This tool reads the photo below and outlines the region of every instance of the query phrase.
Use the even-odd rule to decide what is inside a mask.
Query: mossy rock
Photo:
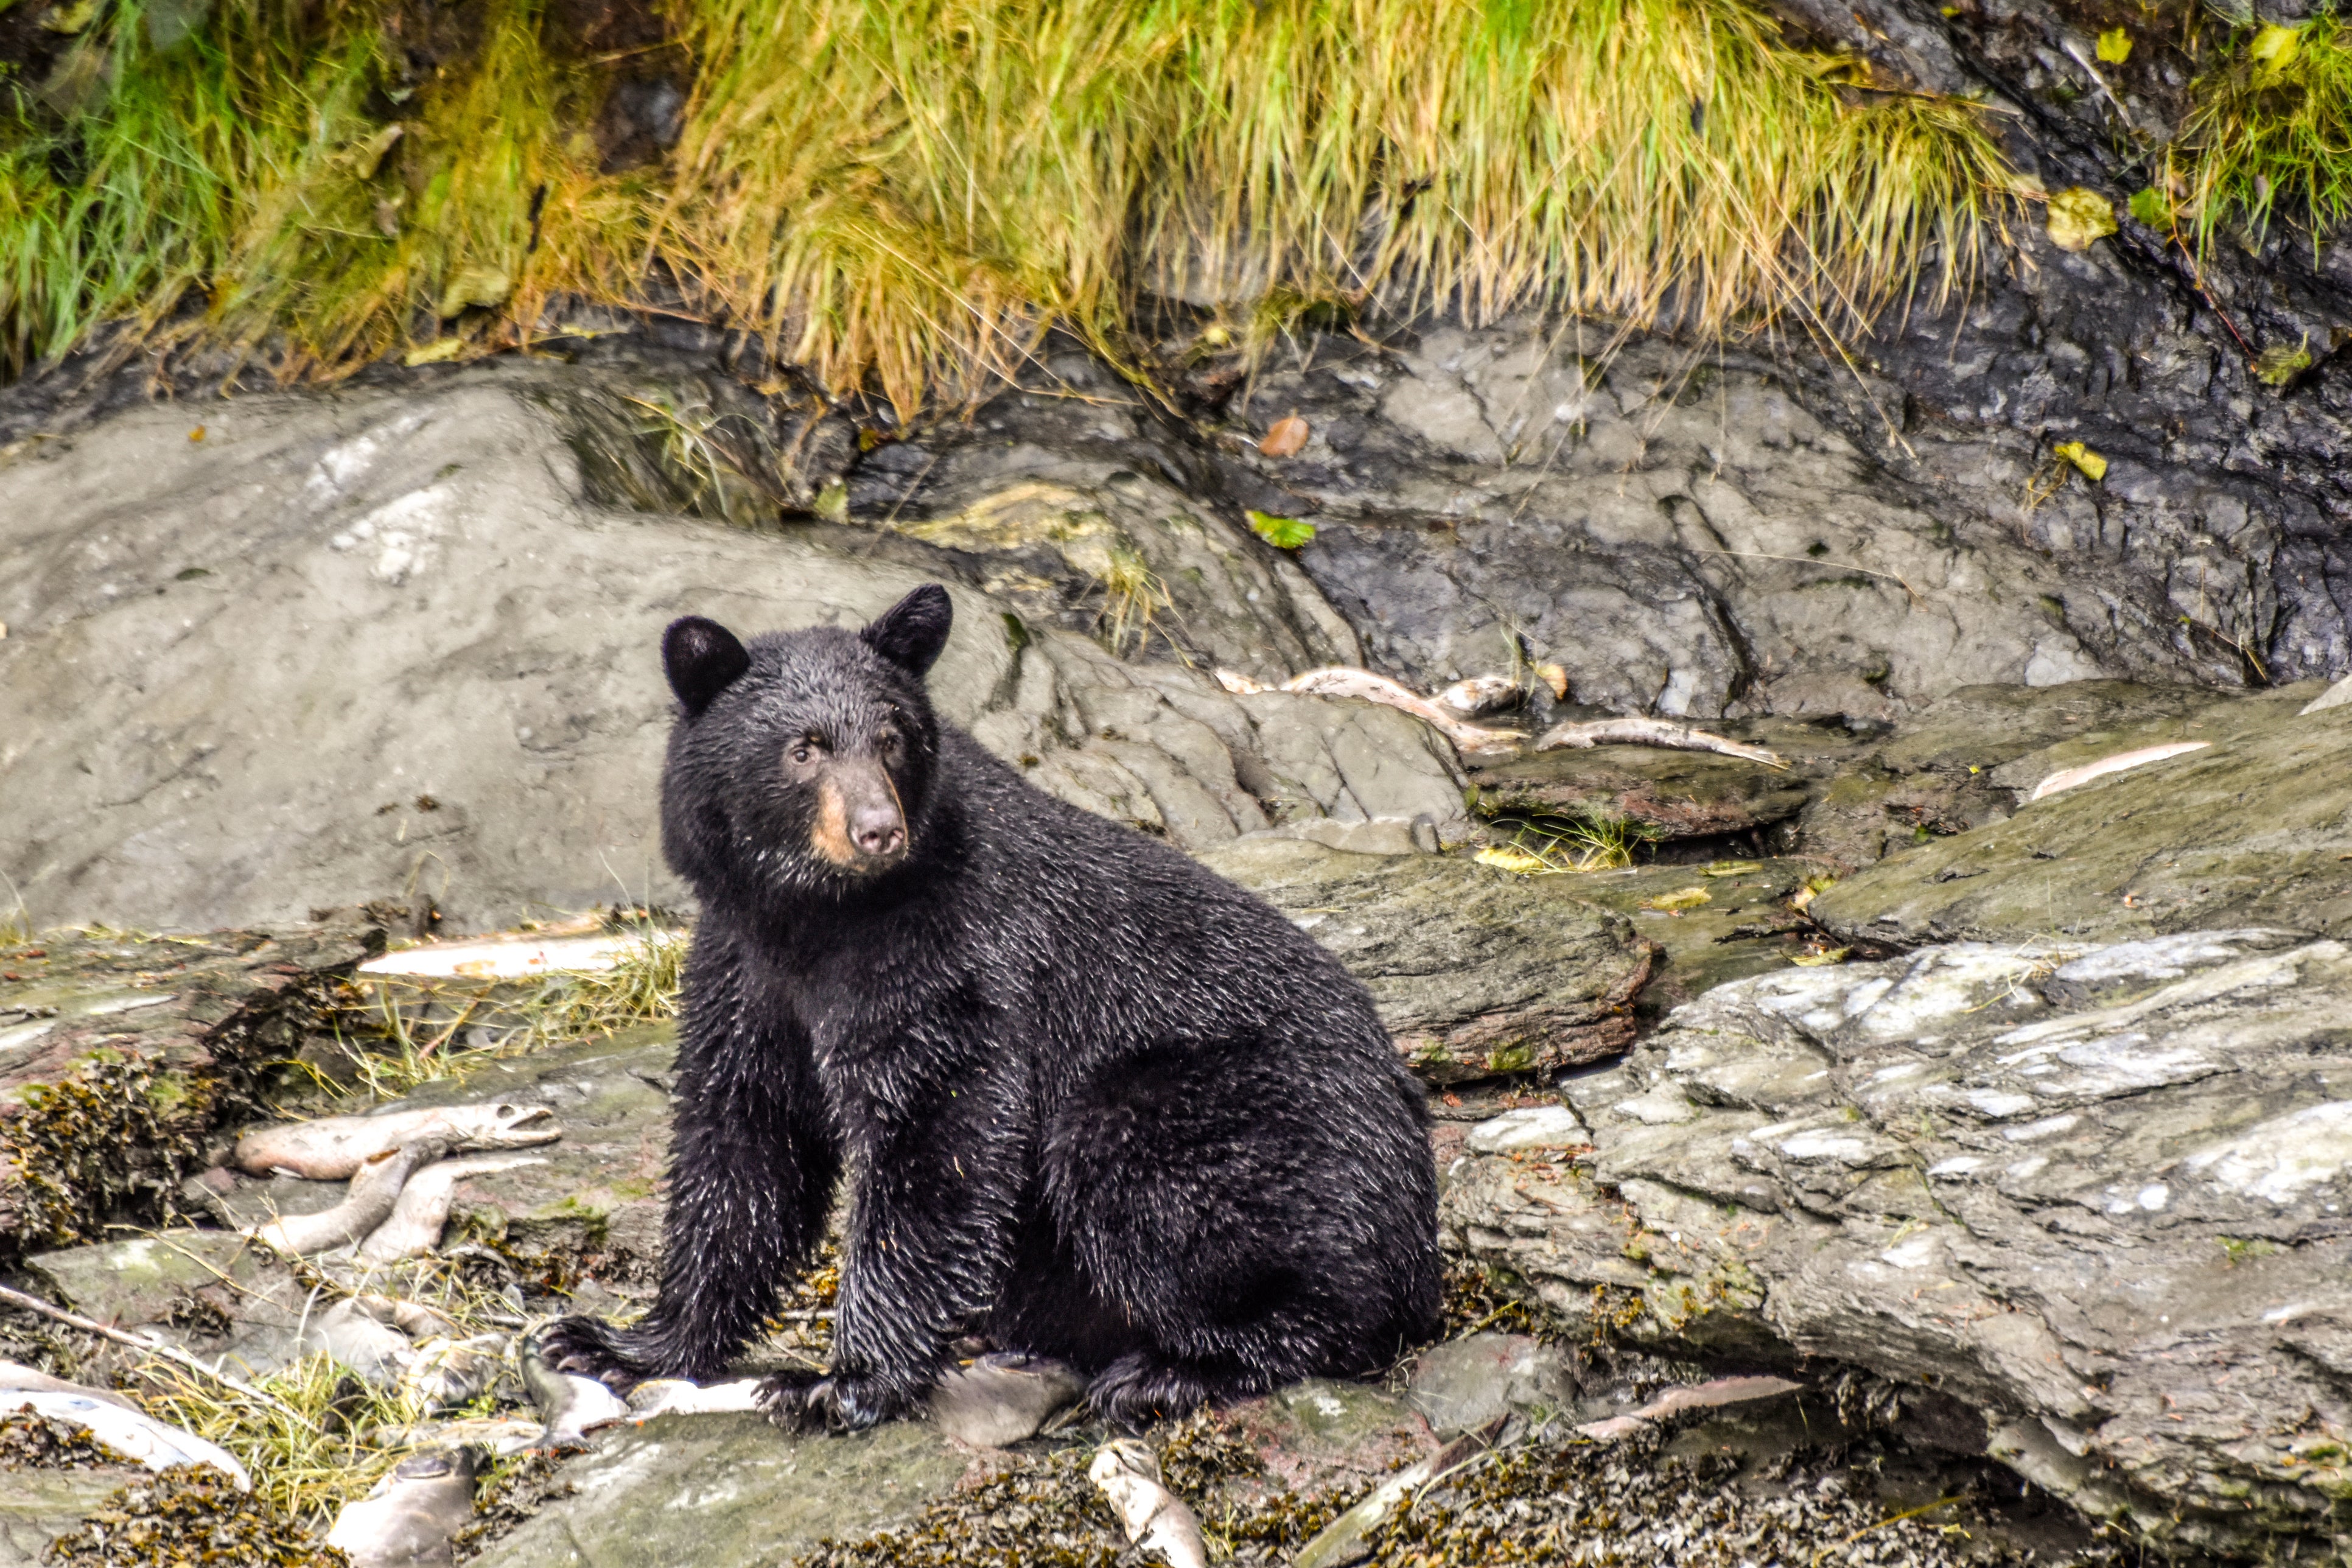
[[[2070,766],[2166,742],[2207,742],[2205,748],[2107,775],[2019,807],[2015,815],[1927,845],[1841,882],[1813,901],[1812,916],[1842,935],[1899,943],[1952,940],[2116,940],[2201,928],[2257,924],[2340,936],[2352,926],[2352,708],[2299,715],[2316,685],[2210,705],[2179,720],[2141,721],[2011,758],[2001,773],[2018,789]]]

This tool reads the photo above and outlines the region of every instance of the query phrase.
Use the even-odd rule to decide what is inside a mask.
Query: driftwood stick
[[[168,1360],[197,1373],[236,1392],[302,1420],[301,1414],[276,1396],[182,1350],[161,1342],[89,1319],[9,1287],[0,1285],[0,1302],[40,1314],[80,1331],[91,1333]]]
[[[1535,742],[1533,749],[1538,752],[1563,748],[1582,749],[1609,744],[1637,744],[1670,749],[1712,752],[1740,758],[1784,772],[1790,764],[1769,749],[1739,742],[1714,733],[1660,720],[1630,717],[1561,723],[1546,731]]]

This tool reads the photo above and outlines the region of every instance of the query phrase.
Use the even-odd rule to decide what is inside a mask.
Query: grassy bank
[[[576,5],[501,0],[443,10],[424,0],[16,0],[40,12],[49,54],[0,82],[0,348],[11,370],[58,354],[107,320],[267,351],[282,371],[331,374],[389,353],[462,357],[518,341],[553,294],[630,301],[655,281],[682,307],[760,331],[835,388],[869,377],[907,405],[928,386],[968,387],[1017,363],[1052,320],[1120,351],[1141,289],[1255,298],[1240,330],[1331,301],[1456,300],[1474,319],[1532,302],[1712,328],[1791,310],[1843,329],[1909,280],[1931,244],[1967,258],[2004,171],[1975,110],[1953,101],[1864,89],[1853,67],[1783,47],[1772,26],[1738,0],[1612,0],[1446,5],[1403,0],[693,0],[616,31],[580,28]],[[658,78],[682,93],[666,151],[634,161],[598,140],[614,95]]]

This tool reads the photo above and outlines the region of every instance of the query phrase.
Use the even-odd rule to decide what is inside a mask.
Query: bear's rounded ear
[[[698,716],[718,695],[747,670],[751,658],[741,643],[725,627],[705,617],[688,616],[673,621],[666,630],[662,641],[663,662],[669,684],[689,717]]]
[[[917,587],[860,632],[861,638],[877,653],[918,676],[926,674],[946,645],[953,612],[948,592],[936,584]]]

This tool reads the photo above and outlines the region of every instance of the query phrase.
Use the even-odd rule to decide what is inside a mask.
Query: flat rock
[[[139,1467],[95,1466],[57,1468],[0,1466],[0,1568],[42,1568],[50,1542],[78,1526],[114,1491],[149,1474]]]
[[[631,428],[642,383],[578,367],[516,363],[475,368],[407,388],[259,395],[206,406],[201,425],[173,405],[134,405],[0,458],[9,500],[0,529],[0,865],[39,926],[131,918],[168,931],[278,924],[322,909],[368,905],[413,933],[504,926],[522,909],[580,910],[620,897],[684,908],[690,901],[656,851],[656,777],[672,705],[656,658],[662,626],[690,611],[751,631],[863,622],[924,581],[948,584],[956,627],[929,684],[940,710],[1060,797],[1190,846],[1215,843],[1301,813],[1462,819],[1455,764],[1414,721],[1316,701],[1241,706],[1164,642],[1142,649],[1102,625],[1024,621],[1022,593],[991,594],[989,556],[865,529],[745,527],[660,510],[660,489],[615,483],[612,427]],[[1351,634],[1290,561],[1170,494],[1131,497],[1106,467],[1081,508],[1175,584],[1202,652],[1267,670],[1356,656]],[[1077,514],[1009,496],[1016,479],[1001,465],[971,474],[971,503],[1002,521],[1037,511],[1041,540]],[[1144,662],[1116,658],[1088,630]]]
[[[102,929],[60,932],[0,949],[0,1262],[27,1247],[53,1247],[92,1235],[108,1220],[162,1219],[163,1194],[203,1165],[205,1138],[226,1119],[250,1111],[255,1076],[268,1063],[296,1055],[316,1020],[323,989],[383,945],[381,930],[299,925],[276,931],[233,931],[167,940]]]
[[[2352,1075],[2340,1022],[2352,998],[2352,953],[2337,942],[2261,930],[2200,931],[2123,944],[1948,945],[1883,962],[1788,972],[1727,984],[1685,1007],[1616,1066],[1563,1085],[1592,1148],[1464,1158],[1445,1187],[1443,1219],[1455,1245],[1517,1277],[1570,1323],[1660,1347],[1767,1362],[1812,1357],[1866,1369],[1937,1420],[1946,1445],[1972,1446],[2084,1510],[2162,1543],[2239,1554],[2345,1552],[2352,1415]]]
[[[1572,1406],[1579,1392],[1573,1364],[1568,1352],[1525,1335],[1479,1331],[1423,1351],[1413,1362],[1406,1392],[1411,1404],[1440,1432],[1472,1431],[1512,1412],[1549,1415]]]
[[[2198,687],[2108,680],[2080,680],[2043,686],[1969,685],[1895,722],[1892,735],[1821,780],[1795,827],[1802,850],[1848,873],[1923,844],[2010,817],[2049,769],[2037,763],[2037,754],[2074,749],[2121,751],[2135,743],[2124,737],[2196,724],[2199,714],[2230,702],[2228,695]]]
[[[2223,925],[2258,924],[2337,934],[2352,928],[2352,783],[2343,761],[2352,751],[2352,719],[2343,708],[2300,717],[2296,710],[2319,688],[2307,684],[2201,708],[2181,718],[2143,721],[2039,748],[2000,763],[1994,776],[2021,796],[2047,775],[2113,754],[2168,742],[2208,741],[2206,748],[2112,774],[2016,808],[2015,814],[1892,858],[1831,889],[1812,903],[1812,916],[1839,933],[1900,944],[1954,940],[2115,940]]]
[[[1781,858],[1681,865],[1654,865],[1558,877],[1579,899],[1624,914],[1640,935],[1655,943],[1661,955],[1651,983],[1635,1007],[1638,1017],[1653,1018],[1724,982],[1787,968],[1791,956],[1807,951],[1809,939],[1816,935],[1788,906],[1788,900],[1819,866],[1807,860]],[[1693,901],[1693,892],[1705,894],[1705,901]]]
[[[751,1414],[677,1416],[605,1431],[591,1453],[568,1464],[563,1473],[572,1489],[474,1560],[483,1568],[667,1568],[685,1563],[702,1568],[766,1568],[830,1538],[853,1539],[909,1521],[926,1503],[951,1489],[969,1460],[929,1423],[898,1421],[850,1436],[793,1436]]]
[[[1750,761],[1721,754],[1627,745],[1536,752],[1472,770],[1471,782],[1479,793],[1478,809],[1487,814],[1527,814],[1632,824],[1664,840],[1753,831],[1792,817],[1810,801],[1804,780]]]
[[[1622,1050],[1633,1036],[1631,1006],[1651,973],[1652,950],[1624,918],[1579,900],[1571,878],[1522,878],[1448,856],[1362,856],[1290,837],[1254,837],[1201,856],[1203,864],[1264,897],[1320,941],[1370,989],[1382,1018],[1415,1070],[1439,1083],[1593,1061]]]

